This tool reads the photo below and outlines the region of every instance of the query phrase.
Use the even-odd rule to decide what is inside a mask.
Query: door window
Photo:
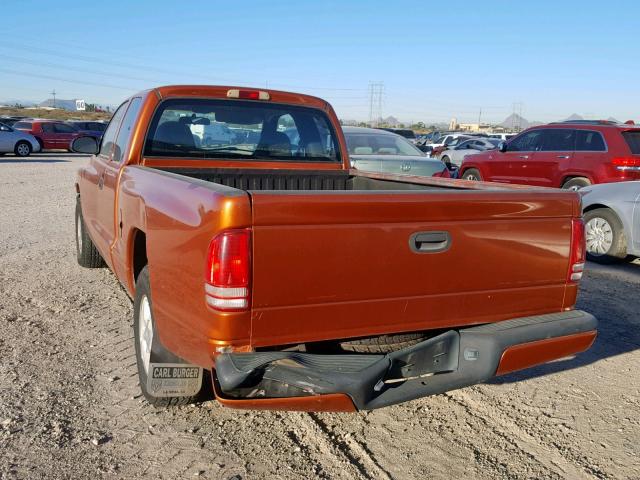
[[[124,102],[115,112],[102,138],[100,151],[99,155],[103,156],[110,157],[115,145],[115,141],[119,125],[126,109],[128,102]]]
[[[119,163],[122,159],[130,137],[130,133],[139,112],[141,104],[141,97],[137,97],[132,99],[122,122],[122,126],[120,127],[116,141],[112,160]]]
[[[575,130],[569,129],[546,129],[543,134],[542,151],[573,151],[575,142]]]
[[[534,130],[520,135],[508,144],[508,151],[536,151],[540,149],[542,144],[542,130]]]
[[[71,133],[75,133],[78,131],[77,130],[70,126],[65,124],[59,123],[57,123],[53,125],[54,131],[57,133],[63,133],[67,134]]]
[[[47,123],[43,123],[41,126],[42,132],[45,133],[54,133],[54,128],[53,124]]]

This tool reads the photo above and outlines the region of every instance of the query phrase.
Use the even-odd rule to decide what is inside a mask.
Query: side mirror
[[[501,141],[498,146],[498,150],[503,153],[507,151],[507,144],[505,141]]]
[[[86,136],[82,136],[74,139],[71,144],[71,148],[73,152],[78,153],[82,153],[95,155],[99,151],[97,142],[95,138]]]

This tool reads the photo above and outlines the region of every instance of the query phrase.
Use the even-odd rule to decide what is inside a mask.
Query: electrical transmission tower
[[[513,118],[516,120],[512,124],[512,128],[517,131],[522,131],[522,120],[523,102],[513,102]]]
[[[380,81],[376,82],[369,82],[370,107],[369,118],[369,122],[372,127],[376,127],[382,117],[382,107],[384,91],[384,82]]]
[[[53,97],[53,108],[56,108],[56,93],[55,89],[51,92],[50,92]]]

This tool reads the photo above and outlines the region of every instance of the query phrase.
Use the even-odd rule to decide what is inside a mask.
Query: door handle
[[[103,189],[104,185],[104,173],[103,173],[99,176],[98,180],[97,185],[99,189]]]
[[[530,158],[529,157],[528,155],[521,155],[517,158],[526,159]]]
[[[562,159],[569,159],[570,157],[570,155],[558,155],[557,158]]]
[[[414,253],[436,253],[446,251],[450,246],[451,242],[451,238],[449,233],[445,231],[432,231],[428,232],[419,232],[415,233],[410,236],[409,244],[411,249]]]

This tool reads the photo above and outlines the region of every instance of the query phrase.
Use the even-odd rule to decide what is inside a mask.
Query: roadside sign
[[[77,100],[75,101],[76,105],[76,110],[79,111],[85,111],[85,101],[83,100]]]

